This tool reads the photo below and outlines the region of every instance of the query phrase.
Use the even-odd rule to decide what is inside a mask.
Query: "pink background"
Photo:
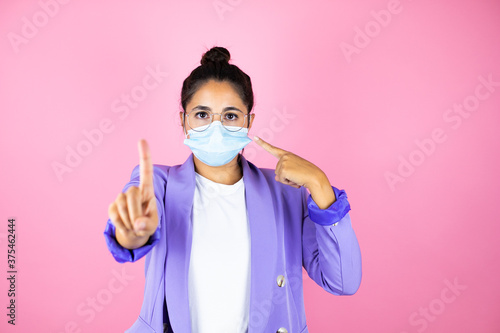
[[[181,83],[198,64],[203,52],[216,44],[230,49],[233,62],[252,77],[255,95],[255,123],[249,135],[257,135],[318,165],[336,187],[345,189],[352,205],[351,217],[362,250],[363,280],[358,293],[350,297],[333,297],[306,277],[304,287],[306,311],[310,332],[500,332],[499,236],[500,84],[484,87],[479,78],[500,82],[500,3],[496,1],[458,1],[402,0],[399,4],[391,1],[245,1],[241,0],[201,1],[69,1],[42,0],[38,1],[2,1],[0,5],[1,210],[0,237],[0,309],[0,332],[122,332],[136,320],[142,303],[144,282],[143,260],[134,264],[117,264],[108,251],[103,236],[108,206],[127,182],[134,166],[138,164],[137,140],[147,138],[155,164],[175,165],[184,162],[190,152],[184,144],[178,117]],[[7,325],[7,218],[17,218],[17,326]],[[251,142],[244,151],[248,159],[260,167],[275,167],[277,160]],[[66,164],[67,149],[79,149],[87,155],[58,178],[52,164]],[[140,88],[149,68],[168,73],[152,90]],[[141,100],[125,115],[121,95],[133,93]],[[104,120],[109,130],[90,144],[83,131],[95,131]],[[462,116],[453,111],[454,104],[468,105]],[[218,12],[215,7],[225,5],[226,12]],[[129,278],[117,280],[115,274],[124,274]],[[396,181],[391,184],[386,178],[389,173]]]

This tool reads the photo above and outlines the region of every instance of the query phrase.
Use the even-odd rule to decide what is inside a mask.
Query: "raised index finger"
[[[140,188],[143,198],[148,198],[154,195],[153,178],[153,167],[149,149],[149,147],[146,140],[141,139],[138,144],[139,148],[140,164]]]
[[[260,138],[256,136],[254,138],[257,143],[267,151],[277,158],[281,158],[282,155],[288,151],[286,151],[280,148],[274,146],[268,143]]]

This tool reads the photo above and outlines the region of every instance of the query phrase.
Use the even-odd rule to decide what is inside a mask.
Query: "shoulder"
[[[258,168],[262,173],[266,179],[266,180],[270,181],[271,180],[275,181],[274,176],[275,178],[275,170],[270,168],[262,168],[258,167]]]
[[[168,173],[170,169],[171,168],[176,166],[172,166],[157,164],[153,164],[153,176],[154,180],[166,182],[168,174]],[[131,180],[135,179],[139,180],[140,176],[140,166],[138,163],[133,169],[131,175]]]

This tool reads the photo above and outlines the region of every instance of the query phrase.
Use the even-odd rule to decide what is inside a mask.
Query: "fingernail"
[[[144,229],[146,225],[144,221],[142,221],[137,223],[136,224],[136,229],[139,230]]]
[[[257,136],[254,136],[254,140],[256,140],[256,141],[261,139]]]

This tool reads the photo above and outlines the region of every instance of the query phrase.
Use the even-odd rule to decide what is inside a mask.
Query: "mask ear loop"
[[[249,130],[250,121],[252,116],[251,112],[250,114],[249,112],[248,115],[247,120],[248,118],[247,125],[247,130]],[[244,153],[244,149],[246,148],[243,148],[241,152],[238,157],[238,162],[241,163],[241,157],[242,157]]]

